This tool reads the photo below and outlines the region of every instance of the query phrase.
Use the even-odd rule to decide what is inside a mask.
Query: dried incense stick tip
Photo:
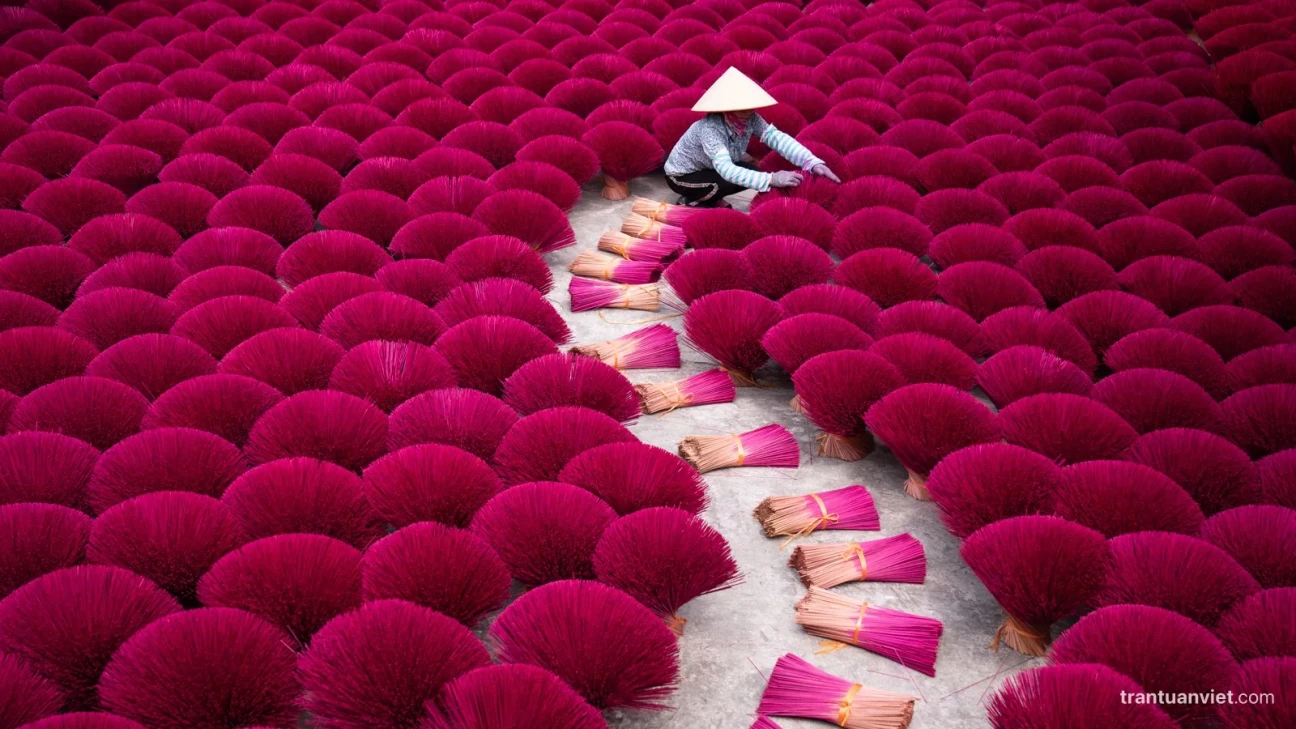
[[[679,368],[680,356],[676,332],[666,324],[655,324],[619,338],[589,345],[579,345],[571,348],[570,353],[595,358],[619,370],[634,369]]]
[[[846,461],[857,461],[863,459],[872,452],[874,445],[872,437],[869,433],[865,432],[854,436],[846,436],[827,433],[821,433],[816,436],[819,455],[830,458],[835,458]]]
[[[608,281],[612,279],[619,259],[607,256],[603,256],[591,251],[586,251],[579,254],[573,262],[566,268],[575,275]]]
[[[736,387],[762,387],[755,378],[754,372],[737,370],[728,368],[723,368],[730,378]]]
[[[801,402],[800,396],[796,394],[789,402],[789,408],[794,412],[800,414],[804,414],[805,412],[804,408]]]
[[[787,429],[777,424],[772,424],[745,433],[714,436],[688,436],[679,443],[678,450],[681,456],[701,473],[722,468],[749,466],[793,467],[799,466],[799,447],[795,439]]]
[[[611,200],[623,200],[628,198],[630,194],[630,187],[628,182],[618,181],[604,174],[604,186],[599,194],[604,198]]]
[[[909,471],[908,476],[904,484],[905,493],[917,500],[922,501],[932,501],[931,497],[926,485],[928,477]]]
[[[728,375],[721,369],[707,371],[682,380],[635,385],[635,391],[640,395],[642,412],[647,413],[669,412],[680,407],[732,402],[736,396],[736,391]]]
[[[849,701],[844,697],[840,717],[840,726],[850,729],[906,729],[912,721],[916,698],[861,686]]]
[[[879,530],[880,522],[875,504],[867,489],[859,485],[851,485],[840,489],[805,495],[768,497],[755,509],[754,516],[761,523],[767,537],[786,536],[796,538],[820,529],[861,530]]]
[[[1049,628],[1032,626],[1008,614],[1005,620],[998,629],[991,647],[997,649],[1001,641],[1011,649],[1023,655],[1030,656],[1044,656],[1051,641],[1051,634]]]
[[[916,697],[877,690],[825,672],[793,654],[786,654],[778,660],[762,695],[758,710],[761,715],[792,717],[818,720],[849,729],[905,729],[911,721]],[[750,729],[768,729],[779,726],[762,716]]]
[[[571,299],[571,311],[576,312],[588,311],[601,308],[649,311],[658,311],[660,304],[659,286],[655,284],[632,285],[593,280],[574,276],[569,285],[569,292]]]
[[[667,625],[677,637],[683,636],[688,620],[677,615],[670,615],[664,619]]]
[[[939,640],[943,630],[942,624],[937,620],[856,601],[831,591],[811,586],[806,594],[796,605],[796,621],[806,632],[824,639],[820,652],[832,652],[846,645],[853,645],[890,659],[929,676],[934,676]]]

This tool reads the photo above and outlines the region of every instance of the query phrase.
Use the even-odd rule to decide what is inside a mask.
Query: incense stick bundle
[[[575,313],[602,308],[619,309],[629,309],[645,311],[658,311],[660,306],[659,286],[653,283],[636,285],[624,284],[573,277],[569,285],[569,294],[571,298],[571,311]]]
[[[920,584],[925,581],[926,567],[925,552],[922,543],[907,533],[882,539],[859,542],[807,545],[803,544],[795,549],[788,565],[797,570],[804,585],[827,589],[852,581],[893,582]]]
[[[618,338],[597,343],[572,347],[570,353],[595,358],[619,370],[636,369],[679,368],[681,363],[676,331],[664,324],[654,324]]]
[[[779,725],[770,719],[764,716],[758,716],[749,729],[782,729]]]
[[[636,197],[632,205],[632,213],[642,216],[650,220],[680,227],[684,221],[700,210],[700,209],[666,203],[639,197]]]
[[[682,228],[662,223],[632,212],[625,220],[621,227],[621,232],[638,238],[655,240],[667,243],[677,244],[683,246],[687,240]]]
[[[939,620],[874,606],[854,600],[812,585],[807,594],[796,604],[796,621],[806,632],[825,639],[823,651],[837,650],[841,644],[854,645],[892,660],[929,676],[935,676],[935,664],[943,625]]]
[[[644,284],[652,282],[660,276],[661,267],[655,263],[636,261],[604,255],[594,251],[587,251],[581,253],[568,267],[569,271],[578,276],[624,284]]]
[[[598,243],[599,250],[615,254],[629,260],[656,263],[677,257],[684,249],[677,243],[639,238],[614,231],[605,231],[600,237]]]
[[[680,455],[701,473],[723,468],[749,466],[786,467],[794,468],[799,466],[799,446],[793,435],[781,425],[772,424],[744,433],[711,436],[688,436],[679,443],[678,450]]]
[[[801,536],[817,530],[855,530],[876,531],[880,529],[879,516],[871,494],[862,485],[852,485],[839,489],[805,495],[767,497],[754,511],[754,516],[761,524],[767,537],[784,536]]]
[[[814,719],[834,724],[845,729],[907,729],[912,719],[916,697],[876,690],[824,672],[794,654],[785,654],[777,662],[762,697],[758,710],[761,714]],[[751,729],[762,729],[774,723],[761,724],[759,720]]]
[[[641,400],[641,411],[647,413],[668,412],[678,408],[720,403],[734,402],[736,395],[736,388],[728,373],[721,369],[714,369],[680,380],[639,384],[634,386]]]

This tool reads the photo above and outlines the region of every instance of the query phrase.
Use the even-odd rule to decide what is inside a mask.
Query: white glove
[[[780,188],[785,187],[795,187],[801,183],[802,179],[800,173],[789,171],[777,171],[772,174],[771,186]]]

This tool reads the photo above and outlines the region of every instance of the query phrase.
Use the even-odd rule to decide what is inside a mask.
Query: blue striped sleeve
[[[769,191],[773,175],[741,167],[733,162],[728,150],[722,148],[712,158],[713,167],[721,177],[734,184],[761,192]]]
[[[823,164],[822,160],[816,157],[813,153],[790,136],[780,131],[772,124],[766,123],[765,128],[760,137],[760,141],[768,146],[785,159],[795,164],[803,170],[809,170],[816,165]]]
[[[710,158],[712,166],[719,175],[727,181],[743,187],[763,192],[770,190],[772,178],[771,174],[748,169],[735,164],[723,138],[709,134],[704,134],[702,138],[702,145],[704,153]]]

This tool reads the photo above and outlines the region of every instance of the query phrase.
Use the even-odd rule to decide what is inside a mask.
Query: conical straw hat
[[[696,112],[724,112],[757,109],[777,105],[777,101],[765,91],[757,83],[734,67],[730,67],[703,95],[691,109]]]

